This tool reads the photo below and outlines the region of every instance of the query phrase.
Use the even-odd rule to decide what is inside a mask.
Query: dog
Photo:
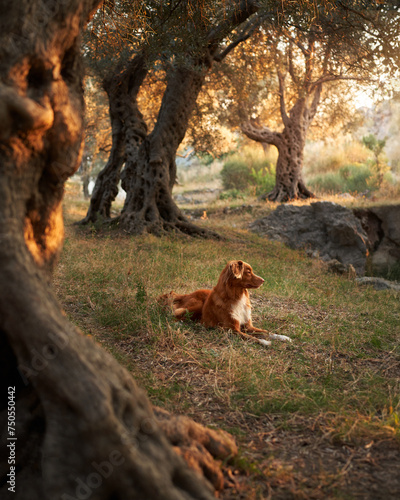
[[[250,298],[248,290],[258,288],[264,283],[264,279],[254,274],[251,266],[241,260],[229,261],[221,273],[216,286],[211,290],[203,289],[187,294],[178,294],[173,291],[160,297],[160,302],[171,307],[176,320],[182,320],[186,317],[199,322],[207,327],[220,327],[231,330],[247,340],[251,340],[266,346],[271,345],[271,341],[255,337],[253,335],[268,334],[269,338],[291,342],[291,338],[283,335],[272,334],[265,330],[254,327],[252,323]]]

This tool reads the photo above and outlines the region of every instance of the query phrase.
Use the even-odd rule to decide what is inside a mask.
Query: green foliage
[[[339,169],[339,173],[340,177],[344,180],[344,191],[347,192],[359,193],[365,191],[368,187],[368,180],[371,176],[371,172],[370,168],[366,165],[360,165],[354,164],[352,165],[345,165]]]
[[[255,194],[258,195],[271,191],[275,185],[275,174],[271,164],[270,163],[269,168],[264,167],[264,168],[258,170],[252,169],[251,174],[252,180],[252,184],[255,188]]]
[[[237,153],[229,157],[222,168],[221,175],[224,188],[232,190],[233,189],[244,191],[245,190],[252,189],[256,195],[272,190],[275,184],[275,169],[272,164],[274,158],[257,149],[244,148],[241,154]]]
[[[235,155],[226,161],[221,171],[221,176],[223,184],[224,189],[231,190],[233,189],[242,190],[246,189],[250,183],[252,178],[251,176],[251,172],[245,160],[240,158]]]
[[[364,145],[374,153],[374,155],[378,156],[382,153],[384,148],[386,144],[386,139],[378,140],[373,134],[369,134],[369,135],[363,137],[362,141]]]
[[[374,160],[372,164],[373,176],[370,182],[371,187],[378,189],[380,188],[383,182],[386,173],[388,173],[390,169],[387,163],[385,158],[383,158],[383,151],[386,144],[386,139],[379,140],[372,134],[363,137],[363,142],[365,146],[373,152],[374,156]]]
[[[307,181],[308,185],[314,190],[321,193],[340,193],[344,192],[359,193],[367,190],[372,191],[392,191],[394,182],[389,170],[384,153],[384,148],[387,140],[379,140],[372,134],[363,138],[362,143],[356,141],[344,142],[339,140],[331,144],[316,143],[307,145],[305,164],[305,169],[309,177]]]
[[[203,165],[208,166],[212,164],[215,158],[210,154],[209,153],[205,153],[197,152],[197,156],[198,156],[200,160]]]
[[[313,189],[321,193],[341,193],[345,192],[358,193],[363,192],[371,187],[368,182],[372,175],[372,172],[369,166],[365,165],[350,164],[342,166],[338,171],[325,173],[315,176],[308,181],[308,185]]]

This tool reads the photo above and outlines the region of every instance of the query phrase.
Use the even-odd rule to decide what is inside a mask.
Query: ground
[[[272,207],[255,200],[222,205],[188,207],[188,213],[196,222],[220,231],[227,239],[214,243],[186,238],[127,237],[97,225],[83,229],[72,225],[84,214],[85,204],[70,186],[65,206],[67,229],[65,247],[54,281],[58,296],[69,318],[87,334],[92,335],[126,367],[146,390],[153,403],[176,413],[182,413],[205,425],[226,430],[235,436],[241,452],[231,463],[224,464],[227,486],[219,497],[225,499],[400,499],[400,331],[399,294],[391,291],[377,292],[370,288],[361,288],[348,278],[329,275],[321,262],[308,259],[305,255],[248,233],[247,224]],[[178,323],[156,303],[157,296],[168,291],[187,292],[214,285],[225,261],[242,257],[266,280],[262,288],[252,293],[254,324],[274,332],[292,336],[294,343],[275,342],[268,349],[242,341],[227,331],[211,330],[186,322]]]
[[[241,450],[240,459],[232,465],[226,464],[229,486],[220,497],[227,500],[256,498],[295,499],[359,498],[375,500],[400,498],[400,444],[398,439],[389,439],[385,436],[378,436],[371,440],[367,437],[353,442],[336,434],[336,430],[323,414],[307,418],[296,413],[291,420],[282,423],[280,415],[256,415],[238,410],[232,411],[229,404],[221,405],[221,397],[213,397],[215,392],[229,392],[229,384],[223,375],[218,376],[215,371],[205,369],[194,359],[174,359],[162,356],[156,360],[149,360],[147,356],[135,356],[136,369],[147,373],[151,371],[161,382],[173,379],[177,383],[190,388],[181,395],[182,399],[190,400],[190,409],[185,413],[202,424],[222,428],[234,433]],[[395,371],[393,375],[400,379],[400,364],[397,360],[378,359],[366,362],[382,369],[386,366]],[[118,348],[129,356],[137,351],[131,342],[120,342]],[[359,364],[358,370],[363,370],[363,363]]]

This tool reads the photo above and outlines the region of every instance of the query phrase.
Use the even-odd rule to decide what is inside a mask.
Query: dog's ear
[[[237,261],[232,261],[230,264],[230,270],[234,278],[240,279],[243,277],[244,265],[243,261],[239,260]]]

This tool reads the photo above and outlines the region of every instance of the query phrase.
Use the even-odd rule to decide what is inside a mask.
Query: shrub
[[[339,173],[344,180],[345,181],[343,187],[345,192],[362,192],[368,189],[368,180],[372,174],[371,170],[368,165],[360,165],[354,164],[352,165],[346,165],[340,168]]]
[[[251,172],[244,159],[240,159],[235,155],[225,162],[221,171],[221,175],[224,189],[230,190],[235,189],[243,190],[247,188],[251,180]]]
[[[243,193],[240,190],[236,189],[231,189],[219,194],[221,195],[218,197],[222,200],[226,200],[233,199],[233,200],[240,199],[244,199]]]
[[[343,165],[338,171],[333,172],[329,172],[315,176],[308,181],[308,185],[313,189],[322,193],[339,193],[348,192],[357,193],[362,192],[370,188],[368,181],[371,177],[372,173],[370,168],[368,165],[358,164]]]
[[[263,192],[269,191],[274,187],[275,181],[275,170],[272,164],[276,155],[272,152],[267,155],[259,149],[249,148],[244,148],[241,154],[234,154],[226,160],[222,169],[221,174],[224,189],[231,189],[244,190],[253,187],[256,194]]]
[[[258,195],[269,192],[274,188],[275,184],[275,169],[271,166],[269,170],[265,168],[258,170],[252,169],[251,175],[252,179],[252,184],[255,188],[255,194]]]
[[[317,175],[310,179],[307,184],[313,191],[317,191],[323,193],[338,193],[342,191],[343,180],[338,172],[329,172],[323,174]]]

